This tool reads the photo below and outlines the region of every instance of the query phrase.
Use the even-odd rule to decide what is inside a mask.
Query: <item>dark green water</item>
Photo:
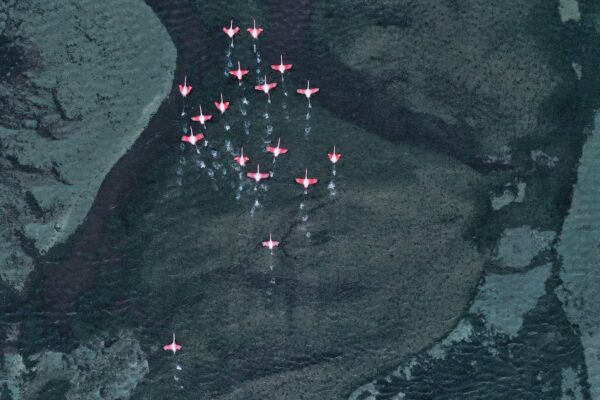
[[[480,147],[468,134],[452,140],[438,136],[438,128],[425,128],[422,140],[414,133],[397,136],[391,127],[401,120],[406,130],[431,122],[399,106],[396,114],[377,113],[379,84],[348,70],[336,61],[318,30],[310,30],[310,4],[288,3],[291,11],[270,2],[242,6],[181,6],[153,5],[169,29],[179,51],[177,82],[186,74],[194,89],[186,105],[187,115],[181,118],[178,94],[158,115],[160,131],[151,133],[153,149],[137,149],[143,162],[115,205],[88,235],[81,233],[41,261],[26,301],[9,310],[7,321],[21,321],[20,348],[25,355],[48,349],[68,352],[98,334],[132,330],[148,357],[150,372],[136,390],[132,398],[315,398],[344,398],[362,384],[396,367],[406,354],[414,354],[449,331],[469,306],[486,261],[479,253],[491,248],[502,230],[517,221],[541,228],[558,230],[570,201],[570,190],[583,139],[581,133],[597,100],[591,100],[599,54],[586,38],[590,28],[549,28],[556,41],[546,53],[557,60],[556,74],[573,74],[565,67],[575,58],[591,76],[579,84],[568,78],[543,107],[550,133],[514,141],[516,169],[491,171],[473,161]],[[405,391],[407,398],[525,398],[556,398],[560,395],[559,368],[583,362],[579,344],[555,298],[548,294],[526,322],[523,336],[499,343],[521,354],[513,360],[505,353],[493,356],[485,346],[490,340],[480,330],[469,348],[456,347],[442,365],[419,365],[412,381],[380,382],[381,400]],[[528,180],[528,197],[522,208],[492,213],[487,202],[489,190],[516,176]],[[178,142],[199,104],[214,116],[204,132],[209,145],[196,148]],[[246,31],[237,35],[233,49],[219,28],[233,15],[243,29],[254,15],[266,21],[255,53]],[[528,151],[539,146],[560,157],[562,167],[552,174],[532,169]],[[250,160],[248,168],[274,172],[273,178],[255,186],[232,161],[242,145]],[[309,110],[306,100],[293,92],[307,80],[322,88]],[[250,72],[241,87],[223,71],[239,59]],[[555,17],[542,4],[531,22],[537,35],[548,33],[542,26]],[[266,73],[277,85],[270,102],[252,87]],[[277,63],[280,50],[294,67],[284,82],[267,65]],[[306,194],[293,180],[306,169],[321,181]],[[184,350],[174,356],[159,349],[175,331]],[[280,137],[289,152],[274,160],[263,148]],[[221,92],[233,103],[224,116],[218,116],[213,104]],[[271,231],[283,246],[272,254],[259,246]],[[335,144],[343,155],[334,175],[326,154]],[[540,369],[552,363],[547,376],[552,383],[534,381]],[[59,398],[65,382],[54,382],[46,390]],[[79,284],[50,287],[58,280],[71,278]],[[190,11],[202,27],[189,30]],[[548,341],[546,333],[559,331],[565,336]],[[74,261],[86,269],[64,269]],[[484,366],[475,372],[472,361]],[[548,281],[549,294],[556,282]]]

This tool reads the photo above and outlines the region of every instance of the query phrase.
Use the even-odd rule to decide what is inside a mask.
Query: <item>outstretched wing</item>
[[[237,163],[241,165],[246,163],[249,159],[249,158],[245,156],[243,157],[238,156],[234,157],[234,159]]]
[[[330,160],[334,162],[340,159],[341,158],[341,154],[337,153],[335,155],[332,153],[328,153],[328,156]]]
[[[190,86],[179,85],[179,90],[182,96],[186,97],[191,91],[192,89],[192,87]]]

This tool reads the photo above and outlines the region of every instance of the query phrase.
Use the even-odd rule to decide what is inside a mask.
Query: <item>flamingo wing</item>
[[[191,92],[192,88],[193,87],[189,86],[179,85],[179,90],[182,96],[185,97]]]

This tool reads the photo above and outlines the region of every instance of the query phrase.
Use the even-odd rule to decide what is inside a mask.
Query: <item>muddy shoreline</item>
[[[81,295],[94,286],[97,269],[103,267],[94,264],[93,260],[104,259],[118,263],[118,254],[108,246],[108,242],[103,236],[103,224],[112,215],[118,215],[135,185],[135,180],[141,170],[161,153],[178,141],[181,96],[177,90],[177,84],[183,75],[200,76],[207,60],[194,56],[205,51],[204,33],[201,19],[184,0],[176,7],[165,6],[161,1],[146,1],[165,25],[177,50],[177,65],[175,71],[175,79],[171,93],[163,102],[133,146],[113,167],[104,179],[97,196],[85,220],[65,244],[57,246],[47,257],[38,260],[36,270],[42,274],[34,278],[35,284],[41,285],[46,310],[55,324],[60,324],[70,307]],[[58,265],[51,268],[38,268],[50,260],[54,259],[55,253],[65,253],[69,254]],[[173,20],[178,22],[175,26]]]

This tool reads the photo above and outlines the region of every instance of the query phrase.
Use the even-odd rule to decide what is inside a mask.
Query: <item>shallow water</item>
[[[482,276],[498,270],[485,257],[487,241],[505,226],[498,222],[504,214],[491,214],[486,201],[490,187],[501,184],[513,174],[495,171],[487,176],[474,162],[469,132],[449,145],[437,136],[439,129],[428,117],[398,106],[394,115],[362,114],[361,105],[377,103],[378,84],[340,65],[310,25],[310,2],[266,2],[209,6],[181,1],[148,1],[166,25],[179,51],[175,85],[186,75],[194,90],[184,103],[175,89],[136,145],[108,177],[87,221],[68,243],[40,260],[26,300],[12,302],[2,325],[19,323],[19,352],[26,357],[47,349],[68,353],[100,334],[116,336],[129,329],[148,358],[149,372],[133,392],[131,398],[310,399],[336,398],[417,399],[589,398],[581,345],[554,294],[559,264],[554,253],[542,255],[553,266],[543,294],[525,316],[517,337],[487,330],[481,316],[470,309]],[[426,352],[462,321],[473,325],[469,338],[448,346],[441,360]],[[192,122],[194,132],[206,135],[197,148],[180,142],[199,106],[214,116],[205,129]],[[253,15],[269,30],[254,44],[243,30]],[[294,91],[308,79],[323,90],[312,101],[312,106]],[[232,47],[219,28],[232,16],[242,28]],[[267,66],[278,61],[281,50],[294,67],[284,80]],[[223,73],[239,60],[249,72],[241,86]],[[528,201],[536,201],[535,186],[554,185],[543,176],[516,171],[530,178]],[[565,139],[565,163],[577,160],[581,137]],[[268,80],[279,83],[269,99],[252,88],[268,72]],[[320,183],[304,192],[293,180],[307,169]],[[272,177],[257,185],[244,176],[258,164]],[[175,331],[183,350],[174,356],[160,350]],[[275,159],[263,149],[280,138],[289,152]],[[565,397],[565,372],[575,370],[574,386],[581,397]],[[272,253],[259,246],[270,232],[283,245]],[[325,156],[335,143],[343,157],[334,170]],[[232,105],[222,117],[213,106],[221,92]],[[242,145],[251,161],[242,169],[232,161]],[[51,381],[41,394],[65,392],[63,381]],[[390,134],[391,126],[402,131],[422,127],[423,136]],[[387,375],[399,365],[410,373]],[[557,229],[554,215],[547,217],[549,229]],[[564,213],[565,205],[554,203],[556,214]]]

